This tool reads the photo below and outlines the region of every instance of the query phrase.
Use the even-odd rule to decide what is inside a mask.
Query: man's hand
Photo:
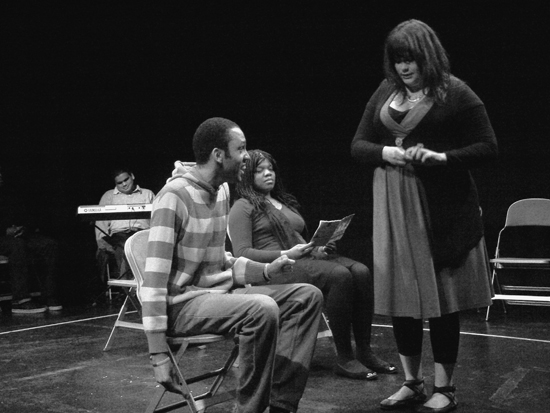
[[[182,393],[181,386],[178,379],[176,372],[175,367],[171,361],[167,353],[159,353],[151,356],[151,364],[153,365],[155,377],[156,381],[164,387],[168,391],[181,394]]]
[[[292,271],[292,265],[296,262],[292,259],[283,254],[282,256],[276,259],[271,263],[267,265],[266,273],[267,273],[268,278],[275,274],[279,274]]]

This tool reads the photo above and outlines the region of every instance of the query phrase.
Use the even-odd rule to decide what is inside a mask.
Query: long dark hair
[[[386,39],[384,49],[384,70],[386,78],[402,95],[406,96],[405,85],[395,69],[395,63],[402,61],[415,61],[418,66],[421,76],[423,89],[427,91],[427,95],[433,97],[436,102],[440,104],[445,101],[450,79],[450,64],[448,56],[437,35],[431,27],[421,21],[412,19],[401,23],[390,32]]]
[[[256,170],[260,163],[266,160],[271,163],[275,174],[275,184],[271,194],[272,197],[289,208],[297,211],[300,206],[296,198],[285,190],[279,171],[277,163],[271,154],[261,150],[249,150],[248,152],[250,159],[246,160],[246,168],[241,181],[236,184],[236,192],[239,197],[248,200],[253,206],[255,211],[260,212],[265,212],[269,204],[264,195],[255,188],[254,181]]]

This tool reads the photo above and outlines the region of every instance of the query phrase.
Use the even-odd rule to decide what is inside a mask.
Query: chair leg
[[[320,328],[317,335],[317,339],[328,337],[331,340],[334,348],[335,353],[337,354],[336,348],[334,344],[333,336],[332,331],[330,327],[329,320],[325,313],[323,311],[320,323]]]
[[[112,301],[112,290],[111,286],[108,285],[108,287],[106,291],[106,295],[110,304]],[[107,282],[111,279],[110,272],[110,264],[108,259],[106,262],[106,268]]]
[[[495,271],[495,275],[494,280],[496,284],[497,288],[495,289],[499,292],[498,293],[502,294],[502,289],[499,281],[498,276]],[[504,300],[500,300],[503,308],[503,313],[506,314],[507,312],[506,303]]]
[[[168,352],[169,356],[176,370],[179,379],[182,392],[183,401],[178,402],[159,408],[159,404],[167,391],[162,385],[158,388],[145,413],[157,413],[170,411],[183,406],[187,406],[192,413],[196,413],[198,412],[195,401],[189,388],[179,368],[178,363],[181,358],[188,347],[188,342],[183,342],[175,356],[169,348]]]
[[[236,396],[236,391],[231,391],[216,395],[223,382],[227,374],[233,365],[238,355],[239,348],[237,343],[233,348],[223,367],[185,380],[185,378],[179,366],[179,364],[189,344],[185,341],[177,351],[176,356],[169,348],[169,356],[173,364],[181,386],[183,400],[164,406],[159,407],[162,399],[167,391],[161,386],[157,390],[145,413],[162,413],[172,411],[181,407],[187,407],[191,413],[196,413],[203,412],[210,406],[234,399]],[[209,390],[194,397],[189,385],[212,377],[216,377],[214,381],[210,386]]]
[[[119,311],[117,318],[104,348],[103,351],[108,351],[111,347],[114,340],[114,337],[118,327],[117,323],[118,321],[123,319],[126,313],[127,309],[128,297],[126,297],[124,302]]]
[[[320,338],[329,337],[333,337],[328,318],[327,317],[324,312],[322,312],[321,323],[323,326],[324,324],[324,329],[320,328],[317,336],[318,340]]]
[[[140,313],[140,307],[136,305],[133,298],[131,296],[132,292],[130,288],[130,290],[126,292],[126,296],[122,306],[121,307],[118,314],[106,344],[103,351],[107,351],[111,348],[114,338],[116,332],[118,328],[120,328],[121,324],[124,324],[124,319],[128,310],[129,303],[132,303],[135,309]]]
[[[491,284],[494,288],[496,292],[500,294],[502,293],[497,273],[496,269],[493,269],[492,275],[491,278]],[[506,305],[504,300],[500,300],[503,308],[503,313],[506,314],[507,312]],[[490,312],[491,306],[488,306],[486,312],[486,316],[485,321],[488,321]]]

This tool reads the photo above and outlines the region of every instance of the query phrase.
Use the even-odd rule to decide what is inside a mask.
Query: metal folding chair
[[[137,284],[136,280],[109,279],[107,283],[109,287],[120,287],[125,295],[123,303],[118,313],[114,324],[103,351],[108,351],[112,346],[116,334],[120,328],[126,328],[136,330],[143,330],[143,326],[141,322],[141,305],[136,294],[137,288]],[[139,316],[139,321],[128,318],[128,314],[137,312]]]
[[[236,340],[229,355],[221,368],[211,370],[193,377],[186,378],[181,363],[185,351],[191,346],[210,344],[228,339],[224,336],[213,334],[204,334],[186,337],[168,337],[167,341],[170,348],[169,355],[175,367],[182,389],[182,399],[174,403],[163,404],[163,399],[167,391],[160,386],[145,413],[162,412],[168,412],[185,406],[192,412],[203,412],[210,406],[228,401],[235,398],[235,389],[222,389],[222,383],[230,371],[238,355],[239,348]],[[125,248],[125,253],[135,278],[138,299],[139,297],[139,290],[143,282],[149,230],[144,230],[135,234],[126,241]],[[194,383],[202,382],[210,380],[205,391],[200,391],[199,394],[194,394],[190,387]],[[176,354],[171,350],[178,348]]]
[[[506,304],[546,306],[550,305],[550,277],[548,277],[550,269],[550,199],[538,198],[529,198],[514,202],[508,209],[505,224],[499,233],[495,255],[495,258],[490,260],[493,266],[492,279],[496,294],[493,300],[501,300],[506,313]],[[489,319],[490,306],[486,313],[486,320]]]

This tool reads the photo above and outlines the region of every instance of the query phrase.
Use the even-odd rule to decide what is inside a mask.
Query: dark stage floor
[[[111,351],[102,351],[115,318],[116,306],[85,308],[70,307],[55,315],[19,316],[2,314],[0,318],[0,411],[13,413],[28,412],[38,413],[47,412],[143,412],[154,390],[155,382],[148,360],[146,341],[142,331],[120,330]],[[456,374],[460,412],[518,412],[541,413],[550,411],[550,308],[510,307],[508,315],[503,315],[499,303],[493,311],[490,322],[484,322],[484,312],[471,312],[464,314],[462,326],[461,353]],[[339,378],[332,373],[334,354],[330,338],[318,340],[308,386],[298,410],[303,413],[334,412],[379,412],[378,402],[396,390],[403,379],[402,375],[384,376],[370,383]],[[397,364],[398,359],[388,318],[376,317],[373,344],[378,354]],[[189,370],[195,370],[203,364],[221,360],[229,343],[217,343],[207,347],[206,351],[189,350],[186,357]],[[426,363],[425,374],[429,388],[433,381],[433,367]],[[209,413],[231,411],[231,403],[210,408]],[[425,334],[425,346],[429,351],[429,341]]]

